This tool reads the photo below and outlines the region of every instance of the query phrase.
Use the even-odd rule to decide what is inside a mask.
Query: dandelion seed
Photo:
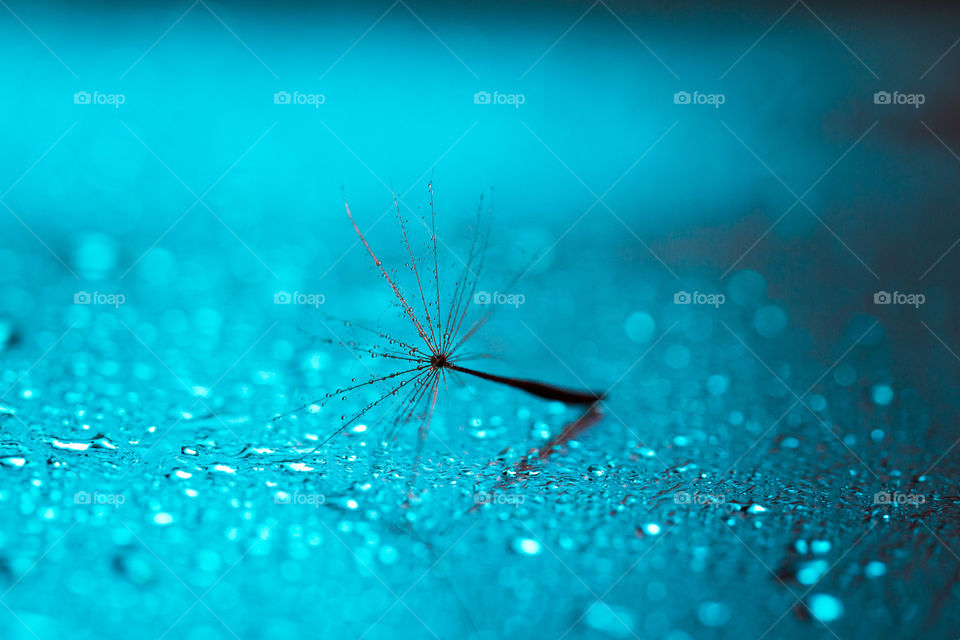
[[[462,362],[482,358],[483,354],[464,352],[463,348],[489,320],[493,307],[472,323],[467,323],[471,303],[477,290],[478,273],[482,270],[490,228],[483,229],[483,208],[481,200],[468,257],[450,295],[443,296],[437,250],[436,211],[433,200],[434,195],[432,183],[428,186],[430,197],[430,221],[420,218],[429,233],[427,268],[415,257],[398,198],[394,198],[401,239],[409,259],[404,266],[414,282],[407,294],[398,282],[399,270],[386,268],[359,227],[346,200],[345,208],[350,224],[382,277],[390,287],[401,315],[408,322],[415,335],[411,340],[400,340],[382,331],[349,321],[341,321],[344,328],[370,334],[372,343],[341,339],[330,330],[333,339],[319,338],[322,342],[350,349],[353,353],[397,362],[399,370],[383,375],[374,375],[359,384],[354,377],[350,386],[336,390],[286,413],[276,416],[274,420],[305,410],[315,413],[334,397],[347,398],[349,394],[373,385],[390,384],[389,390],[352,413],[342,413],[340,426],[305,455],[313,453],[338,436],[372,410],[392,398],[397,399],[386,415],[395,425],[391,437],[404,425],[416,419],[420,421],[418,433],[421,447],[428,434],[441,383],[460,375],[466,375],[514,388],[544,399],[567,404],[588,406],[590,419],[577,421],[572,428],[550,445],[561,445],[575,433],[593,423],[598,415],[594,406],[603,399],[603,392],[573,390],[542,382],[494,374],[463,366]],[[353,431],[361,432],[359,424]]]

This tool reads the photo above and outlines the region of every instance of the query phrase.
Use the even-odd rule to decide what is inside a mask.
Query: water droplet
[[[834,596],[827,594],[813,594],[808,599],[807,604],[812,614],[822,622],[830,622],[835,620],[843,615],[844,608],[842,602]]]
[[[880,406],[887,406],[893,401],[894,393],[891,387],[887,385],[874,385],[871,389],[871,398],[874,403]]]
[[[708,601],[703,603],[698,607],[697,616],[701,623],[710,627],[720,627],[726,624],[731,619],[731,613],[729,609],[724,603]]]
[[[56,439],[52,439],[51,442],[52,446],[59,449],[75,451],[85,451],[90,448],[91,442],[80,441],[76,442],[63,441]]]
[[[830,542],[826,540],[815,540],[811,542],[811,549],[814,554],[823,554],[829,552],[832,546]]]
[[[622,607],[611,606],[602,601],[595,601],[583,617],[586,625],[609,636],[615,637],[630,638],[634,637],[633,628],[636,624],[633,613]]]
[[[516,552],[526,555],[539,555],[542,551],[542,545],[536,540],[532,538],[527,538],[519,538],[514,541],[513,547]]]
[[[378,552],[378,558],[382,563],[390,565],[395,564],[399,558],[399,554],[395,548],[386,544],[380,548]]]
[[[722,375],[716,374],[710,376],[707,381],[707,388],[710,393],[715,396],[723,395],[727,391],[729,384],[729,379]]]
[[[102,434],[98,434],[98,435],[94,437],[92,444],[94,448],[102,449],[115,450],[118,448],[117,445],[108,438]]]
[[[887,567],[883,562],[877,561],[871,561],[865,566],[864,571],[865,575],[869,578],[877,578],[887,574]]]
[[[797,580],[802,584],[807,585],[812,585],[818,581],[826,572],[829,568],[829,564],[824,560],[813,560],[801,563],[796,573]]]
[[[624,330],[628,338],[633,341],[639,343],[643,343],[649,341],[653,336],[655,329],[655,321],[649,314],[642,312],[635,312],[628,317],[624,324]]]

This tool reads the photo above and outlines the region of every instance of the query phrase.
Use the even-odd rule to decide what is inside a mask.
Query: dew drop
[[[118,448],[117,445],[108,438],[102,434],[98,434],[98,435],[94,437],[92,444],[93,448],[115,450]]]
[[[56,439],[52,439],[51,444],[56,448],[65,450],[80,451],[85,451],[90,448],[91,444],[90,442],[73,442],[63,441]]]
[[[893,401],[894,393],[891,387],[887,385],[874,385],[871,390],[871,398],[875,405],[882,406],[887,406]]]
[[[514,550],[519,553],[532,556],[540,554],[542,551],[542,546],[536,539],[523,537],[515,540],[513,546]]]
[[[709,627],[720,627],[726,624],[731,618],[731,611],[724,603],[707,601],[701,604],[697,610],[697,616],[701,623]]]
[[[827,594],[812,594],[808,600],[807,604],[812,614],[818,619],[823,622],[830,622],[835,620],[843,615],[844,608],[842,602],[834,596]]]
[[[824,575],[829,568],[829,564],[824,560],[815,560],[802,563],[796,573],[797,580],[802,584],[807,585],[813,585]]]

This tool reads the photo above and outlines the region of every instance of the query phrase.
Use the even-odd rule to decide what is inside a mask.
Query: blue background
[[[3,339],[0,563],[3,637],[517,637],[850,637],[949,637],[956,625],[955,429],[960,335],[956,323],[958,124],[958,14],[951,8],[761,3],[735,7],[630,3],[458,3],[230,4],[6,3],[0,9],[0,335]],[[328,316],[347,317],[416,340],[346,219],[344,196],[382,261],[410,286],[390,191],[397,191],[418,254],[428,248],[416,211],[429,211],[428,181],[435,186],[443,292],[449,293],[467,257],[481,196],[493,222],[479,289],[523,294],[523,306],[502,308],[471,344],[495,357],[476,368],[579,388],[610,388],[603,421],[519,481],[513,465],[581,412],[471,379],[444,388],[420,459],[415,424],[390,440],[373,422],[291,467],[286,460],[378,395],[366,389],[333,410],[271,423],[270,417],[390,367],[324,343],[342,331]],[[273,304],[280,290],[323,295],[323,309]],[[719,308],[674,304],[679,291],[725,294]],[[874,304],[878,291],[923,293],[921,307]],[[877,91],[924,94],[922,106],[875,104]],[[921,506],[875,504],[882,490],[924,496]],[[681,91],[724,95],[722,106],[676,104]],[[123,295],[119,306],[74,304],[77,292]],[[521,106],[475,103],[480,91],[523,95]],[[323,507],[278,503],[277,491],[324,497]],[[320,106],[275,103],[283,91],[324,96]],[[77,92],[122,95],[122,105],[76,103]],[[77,503],[77,492],[124,497],[120,506]],[[502,491],[523,503],[476,506],[478,496]],[[683,493],[723,497],[699,506],[676,499]]]

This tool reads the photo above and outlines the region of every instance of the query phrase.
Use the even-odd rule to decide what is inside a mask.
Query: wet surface
[[[674,305],[669,281],[605,335],[622,346],[607,359],[598,354],[577,362],[592,382],[604,379],[611,390],[595,416],[479,379],[444,386],[417,468],[416,420],[385,441],[388,428],[373,411],[326,446],[313,451],[345,414],[380,394],[376,386],[275,421],[274,417],[352,379],[390,371],[391,363],[371,358],[359,363],[348,350],[313,343],[310,327],[317,311],[252,303],[238,317],[207,308],[154,315],[140,307],[71,306],[68,329],[35,334],[49,352],[37,362],[28,348],[8,349],[0,453],[3,577],[9,614],[0,618],[5,637],[211,637],[517,637],[656,637],[864,637],[893,630],[903,637],[944,637],[958,623],[953,603],[959,563],[948,547],[957,539],[955,454],[917,441],[931,419],[913,390],[889,386],[889,337],[880,318],[854,320],[824,362],[808,356],[784,302],[769,299],[762,275],[742,270],[725,285],[723,306]],[[549,344],[560,331],[523,318]],[[577,386],[558,364],[540,370]]]
[[[115,2],[73,8],[1,1],[0,329],[0,640],[447,638],[650,639],[955,638],[960,627],[957,411],[960,329],[956,322],[960,221],[955,214],[960,137],[956,84],[960,61],[955,12],[886,2],[863,8],[809,3],[692,7],[609,1],[517,7],[493,3],[282,6],[207,2],[121,11]],[[397,371],[396,362],[349,343],[355,338],[397,348],[335,318],[346,318],[420,346],[419,339],[341,209],[344,195],[388,273],[412,294],[410,260],[433,248],[416,222],[409,254],[391,217],[394,183],[406,217],[426,210],[430,177],[437,184],[444,310],[477,230],[471,227],[481,192],[494,209],[486,265],[467,310],[497,309],[467,349],[494,357],[465,362],[488,379],[446,372],[427,430],[423,404],[410,413],[390,382],[339,391]],[[517,378],[541,383],[539,399],[500,381]],[[589,389],[606,392],[596,408],[549,400],[581,400]]]

